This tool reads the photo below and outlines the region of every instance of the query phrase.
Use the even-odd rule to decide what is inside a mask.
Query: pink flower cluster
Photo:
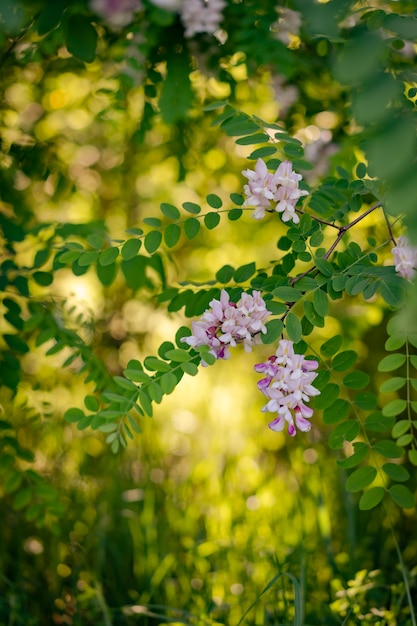
[[[153,4],[168,11],[179,12],[185,31],[185,37],[190,38],[199,33],[207,33],[212,35],[218,30],[223,18],[222,12],[226,5],[225,0],[185,0],[149,0]],[[141,0],[89,0],[90,9],[97,14],[114,30],[123,28],[133,21],[136,13],[144,9]]]
[[[317,375],[314,371],[318,366],[318,362],[313,360],[306,360],[303,355],[294,353],[293,342],[288,340],[280,340],[275,356],[270,356],[266,362],[255,365],[256,372],[265,374],[265,378],[258,381],[257,386],[268,399],[267,403],[261,410],[265,412],[277,413],[277,417],[269,423],[269,428],[275,431],[282,431],[288,422],[288,433],[292,436],[296,435],[297,429],[304,432],[311,430],[311,424],[308,420],[313,416],[313,410],[305,404],[313,396],[321,394],[312,384]]]
[[[397,245],[392,250],[394,261],[395,269],[398,274],[407,279],[412,279],[415,275],[417,267],[417,248],[411,246],[407,237],[403,236],[400,236],[397,241]]]
[[[112,28],[116,30],[124,27],[133,21],[135,13],[143,9],[143,6],[141,0],[90,0],[90,9],[94,12],[101,16],[104,21]]]
[[[189,38],[198,33],[203,33],[214,34],[218,29],[223,18],[222,11],[226,5],[225,0],[208,0],[208,3],[203,0],[184,0],[181,9],[181,19],[185,28],[185,37]]]
[[[262,159],[258,159],[254,170],[245,170],[241,172],[250,181],[244,187],[244,192],[247,198],[242,206],[254,206],[255,210],[252,215],[255,219],[262,219],[265,215],[265,210],[274,210],[282,214],[282,221],[286,222],[291,220],[295,223],[299,223],[300,219],[295,210],[295,206],[300,197],[308,195],[307,191],[299,189],[299,182],[303,177],[299,174],[295,173],[292,169],[292,162],[286,160],[280,164],[274,173],[269,172],[266,164]],[[272,203],[276,205],[271,209]]]
[[[259,291],[253,291],[251,295],[243,292],[238,303],[230,302],[229,295],[226,291],[221,290],[220,300],[213,299],[210,303],[211,308],[207,309],[200,320],[192,323],[192,335],[181,340],[193,347],[204,345],[210,346],[210,353],[218,359],[228,359],[230,355],[229,348],[234,347],[239,343],[243,343],[245,351],[250,352],[253,345],[260,342],[260,333],[266,333],[264,322],[270,313],[267,309]]]

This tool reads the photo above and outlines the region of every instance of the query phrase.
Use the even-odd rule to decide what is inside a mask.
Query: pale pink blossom
[[[303,177],[292,170],[292,164],[289,160],[281,163],[273,174],[269,172],[266,164],[262,159],[258,159],[254,170],[245,170],[241,173],[248,179],[248,184],[244,186],[244,191],[246,198],[242,206],[253,206],[255,209],[251,216],[257,219],[263,219],[266,210],[271,211],[275,211],[282,214],[282,220],[286,222],[291,220],[295,223],[299,223],[300,219],[295,209],[295,205],[302,196],[308,195],[308,192],[299,188],[299,182]]]
[[[192,335],[181,340],[194,348],[203,345],[209,346],[209,352],[218,359],[228,359],[230,355],[229,348],[234,347],[238,344],[243,344],[245,351],[250,353],[253,345],[260,342],[260,333],[266,333],[265,322],[270,313],[266,308],[266,305],[258,291],[253,291],[251,295],[243,292],[238,303],[230,302],[229,295],[226,290],[221,290],[220,300],[214,299],[210,302],[210,308],[205,311],[200,320],[192,322]]]
[[[298,430],[305,432],[311,430],[311,424],[308,420],[313,416],[313,410],[305,404],[310,398],[320,393],[312,384],[317,375],[314,371],[319,366],[317,361],[305,359],[303,355],[294,353],[293,342],[286,340],[280,340],[278,348],[274,356],[269,357],[266,362],[255,365],[255,371],[267,375],[256,384],[259,390],[265,395],[268,401],[260,411],[276,413],[276,417],[269,423],[269,428],[275,431],[282,431],[287,423],[289,435],[294,436]]]
[[[300,12],[290,9],[286,7],[278,6],[276,10],[280,18],[271,26],[271,31],[275,33],[275,37],[288,46],[294,37],[298,36],[302,21]]]
[[[121,29],[133,21],[135,13],[143,9],[143,6],[141,0],[90,0],[90,9],[101,17],[112,29]]]
[[[180,14],[181,20],[185,28],[185,35],[188,39],[199,33],[206,33],[212,35],[218,30],[223,18],[222,12],[226,5],[225,0],[209,0],[205,3],[204,0],[183,0],[180,10]]]
[[[412,279],[415,275],[417,267],[417,248],[410,245],[408,238],[405,236],[400,236],[397,241],[397,245],[391,249],[393,254],[395,269],[398,274],[407,279]]]

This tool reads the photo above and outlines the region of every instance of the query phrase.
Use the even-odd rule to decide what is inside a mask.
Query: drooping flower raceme
[[[415,275],[417,267],[417,248],[411,246],[407,237],[405,236],[400,236],[397,241],[397,245],[392,250],[394,261],[395,269],[398,274],[407,279],[412,279]]]
[[[295,209],[295,205],[301,197],[308,195],[308,192],[299,188],[299,182],[303,177],[292,170],[292,162],[286,160],[280,164],[274,173],[269,172],[266,164],[262,159],[258,159],[254,170],[245,170],[241,172],[248,180],[248,184],[244,185],[244,191],[246,198],[242,206],[253,206],[255,209],[251,216],[257,219],[263,219],[266,210],[275,211],[282,214],[282,220],[286,222],[291,220],[295,223],[299,223],[300,219]]]
[[[226,5],[225,0],[209,0],[207,3],[202,0],[183,0],[180,12],[181,20],[185,28],[185,35],[188,39],[198,33],[207,33],[211,35],[217,31],[223,18],[222,12]]]
[[[265,412],[277,413],[276,417],[269,424],[269,428],[275,431],[282,431],[287,423],[288,427],[288,433],[293,437],[298,430],[306,432],[312,428],[309,420],[313,414],[313,410],[305,404],[313,396],[319,395],[320,391],[312,385],[318,374],[313,371],[319,366],[317,361],[305,359],[303,355],[294,353],[293,342],[288,340],[280,340],[278,348],[275,355],[268,358],[266,362],[255,365],[255,371],[266,376],[256,384],[261,391],[269,400],[261,410]]]
[[[192,335],[181,340],[193,347],[204,345],[210,346],[209,352],[218,359],[228,359],[230,355],[229,348],[243,342],[245,352],[251,351],[253,345],[260,342],[260,334],[266,332],[265,321],[270,313],[267,309],[259,291],[253,291],[251,295],[243,293],[238,303],[230,302],[229,294],[223,289],[219,300],[213,299],[210,303],[210,309],[206,310],[200,320],[192,323]]]

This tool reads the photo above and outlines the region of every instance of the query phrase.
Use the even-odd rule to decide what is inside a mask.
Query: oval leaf
[[[354,471],[348,478],[346,482],[346,490],[350,492],[356,492],[361,490],[369,486],[373,482],[377,475],[377,470],[373,467],[370,466],[366,467],[362,467]]]

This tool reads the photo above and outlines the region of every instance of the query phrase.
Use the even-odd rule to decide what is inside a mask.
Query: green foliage
[[[0,40],[3,95],[0,134],[1,335],[0,350],[0,481],[3,527],[1,623],[97,623],[136,623],[138,613],[147,620],[222,623],[373,623],[376,614],[386,623],[416,623],[411,592],[416,575],[407,572],[397,545],[402,580],[395,578],[394,556],[377,558],[389,581],[375,582],[376,573],[355,570],[353,511],[336,512],[358,503],[361,531],[381,537],[389,525],[400,533],[414,517],[417,456],[417,344],[415,286],[392,265],[391,249],[404,229],[416,240],[415,38],[417,18],[403,2],[371,9],[340,0],[324,3],[226,2],[216,33],[199,31],[189,36],[182,9],[161,8],[149,0],[128,15],[107,13],[96,3],[5,1],[0,9]],[[312,432],[286,444],[283,435],[256,430],[252,397],[246,395],[244,427],[237,420],[236,398],[226,409],[225,387],[239,397],[237,381],[251,357],[237,361],[222,372],[210,346],[182,342],[192,332],[183,319],[197,321],[225,289],[233,308],[244,294],[260,293],[271,316],[253,338],[257,359],[268,358],[281,338],[292,340],[297,354],[313,353],[319,362]],[[265,196],[275,172],[285,161],[304,176],[291,220]],[[205,402],[204,419],[177,407],[201,394],[186,386],[203,367],[215,390]],[[249,176],[261,158],[269,174],[256,191],[268,204],[264,219],[250,221]],[[350,566],[333,550],[342,543],[342,530],[352,543],[345,548]],[[269,528],[287,528],[281,550]],[[359,557],[369,562],[372,548],[358,544]],[[135,568],[128,566],[129,540],[134,542]],[[318,564],[314,577],[303,568],[312,560]],[[416,546],[409,546],[406,558],[412,564]],[[193,462],[187,458],[192,432]],[[107,538],[112,524],[118,541]],[[253,586],[237,603],[235,595]],[[349,497],[339,492],[341,477]],[[222,458],[220,472],[211,459]],[[118,480],[126,487],[120,500]],[[218,420],[210,425],[212,406]],[[109,476],[114,486],[102,488]]]

